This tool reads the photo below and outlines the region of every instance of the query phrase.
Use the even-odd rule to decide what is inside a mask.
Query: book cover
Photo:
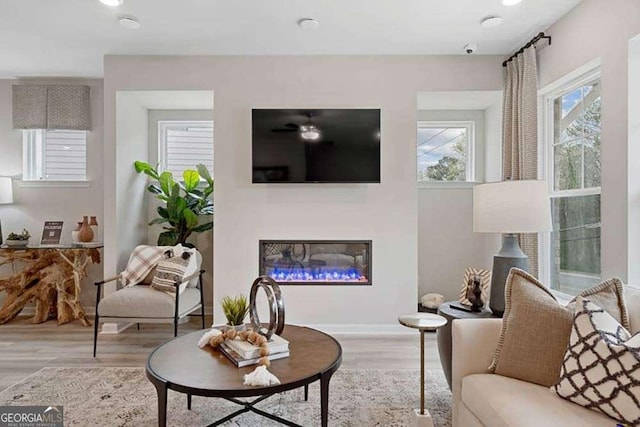
[[[41,246],[55,246],[60,244],[60,242],[63,226],[63,221],[45,221],[41,241]]]
[[[219,351],[225,355],[235,366],[240,367],[238,368],[257,364],[261,358],[260,357],[248,359],[244,359],[224,342],[218,346]],[[268,357],[271,361],[285,358],[290,356],[289,351],[272,354],[271,353]]]
[[[226,341],[227,345],[240,355],[243,359],[250,359],[260,357],[260,347],[254,345],[247,341],[235,339]],[[268,342],[267,344],[271,354],[282,353],[280,352],[288,351],[289,347],[289,343],[286,339],[274,334]]]

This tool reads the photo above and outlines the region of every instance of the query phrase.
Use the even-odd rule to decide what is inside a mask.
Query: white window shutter
[[[164,147],[159,151],[164,154],[165,158],[160,160],[164,169],[172,173],[175,179],[181,179],[184,171],[188,169],[194,169],[199,164],[205,165],[213,177],[214,154],[213,139],[213,124],[211,121],[193,122],[173,122],[165,121],[160,123],[164,131]]]
[[[64,130],[46,130],[43,140],[44,146],[43,161],[44,179],[51,181],[86,181],[86,131]]]

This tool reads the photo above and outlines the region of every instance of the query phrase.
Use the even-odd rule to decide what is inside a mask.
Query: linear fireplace
[[[371,258],[372,244],[371,240],[259,240],[259,275],[268,275],[281,285],[371,285]]]

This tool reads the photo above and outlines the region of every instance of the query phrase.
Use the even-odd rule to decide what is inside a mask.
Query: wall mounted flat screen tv
[[[252,109],[252,183],[380,183],[380,109]]]

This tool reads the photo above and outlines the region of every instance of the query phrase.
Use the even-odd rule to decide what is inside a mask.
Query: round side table
[[[411,328],[420,330],[420,362],[421,366],[420,371],[420,409],[415,411],[416,413],[417,425],[421,427],[433,427],[433,422],[431,416],[427,410],[426,412],[424,407],[425,393],[425,388],[424,379],[425,375],[424,348],[424,334],[428,331],[432,332],[447,324],[447,319],[439,315],[430,313],[415,313],[399,316],[398,320],[401,325]]]
[[[452,362],[452,333],[451,329],[453,320],[458,319],[469,319],[498,318],[489,309],[485,308],[479,312],[471,312],[456,308],[460,305],[457,301],[449,301],[443,303],[438,309],[438,315],[443,316],[448,322],[446,326],[437,331],[437,342],[441,364],[449,387],[451,390]]]

